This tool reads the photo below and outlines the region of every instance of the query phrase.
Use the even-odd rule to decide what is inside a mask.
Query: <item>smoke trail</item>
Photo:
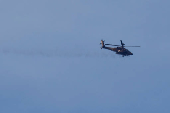
[[[94,52],[85,51],[81,52],[73,51],[69,51],[53,50],[34,50],[36,49],[32,50],[26,50],[16,49],[2,48],[4,49],[0,49],[0,52],[4,54],[12,54],[19,55],[32,56],[36,56],[51,57],[115,57],[114,53],[110,53]]]

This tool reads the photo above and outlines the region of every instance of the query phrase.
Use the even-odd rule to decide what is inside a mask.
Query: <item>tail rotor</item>
[[[101,43],[100,44],[102,45],[101,49],[105,47],[105,43],[104,45],[105,40],[101,40]]]

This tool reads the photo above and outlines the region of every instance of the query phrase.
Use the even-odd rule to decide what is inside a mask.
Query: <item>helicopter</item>
[[[105,41],[103,40],[102,39],[100,44],[102,45],[101,49],[106,49],[116,52],[116,54],[122,55],[122,57],[132,55],[134,54],[124,47],[141,47],[139,46],[125,46],[125,44],[121,41],[123,40],[120,40],[121,44],[122,45],[116,45],[108,44],[104,44]],[[104,45],[117,46],[116,48],[108,47],[107,47]]]

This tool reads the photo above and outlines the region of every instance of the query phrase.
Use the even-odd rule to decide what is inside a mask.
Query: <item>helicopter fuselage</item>
[[[126,56],[133,55],[133,53],[131,53],[128,49],[120,47],[114,48],[104,46],[104,47],[101,48],[106,49],[116,52],[116,54],[123,55],[121,56]]]

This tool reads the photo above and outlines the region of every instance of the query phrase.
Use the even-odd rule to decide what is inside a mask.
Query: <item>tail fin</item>
[[[101,40],[101,43],[102,45],[101,49],[104,48],[105,48],[104,41],[105,40]]]

